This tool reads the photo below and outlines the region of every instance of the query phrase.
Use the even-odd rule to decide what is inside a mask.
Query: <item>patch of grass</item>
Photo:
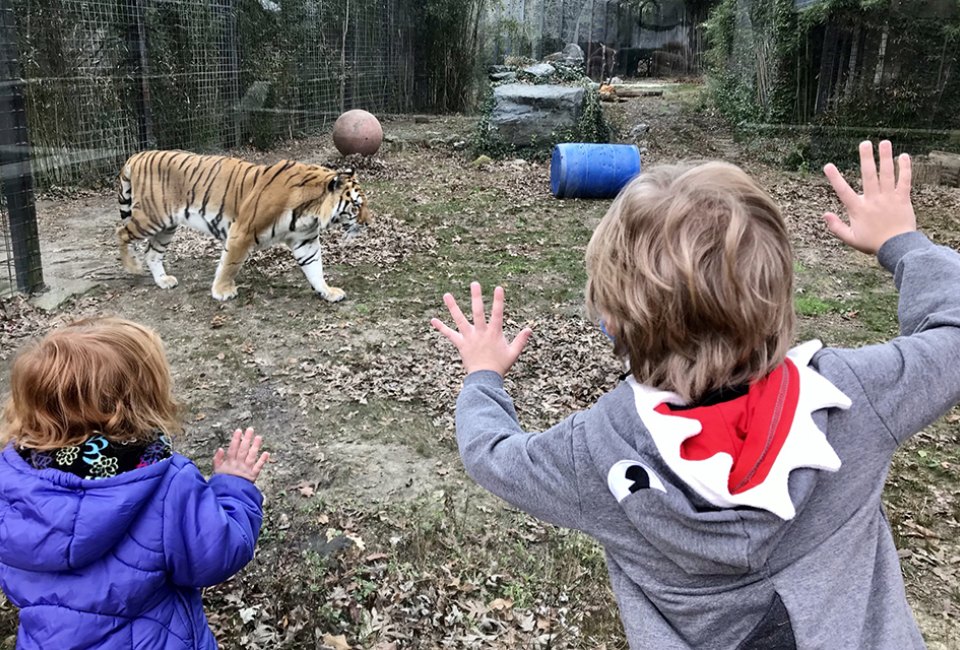
[[[795,298],[795,308],[798,315],[803,316],[820,316],[828,313],[837,311],[839,306],[836,302],[824,300],[816,296],[808,295],[797,295]]]

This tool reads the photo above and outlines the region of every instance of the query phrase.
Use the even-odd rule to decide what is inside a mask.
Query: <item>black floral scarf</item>
[[[55,469],[73,474],[87,480],[108,478],[154,464],[170,457],[173,452],[171,443],[165,435],[159,435],[153,442],[139,442],[121,443],[108,441],[103,435],[98,433],[92,436],[79,445],[44,451],[22,447],[18,448],[19,455],[35,469]]]

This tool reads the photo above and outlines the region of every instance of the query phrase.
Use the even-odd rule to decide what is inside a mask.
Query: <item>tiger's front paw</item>
[[[237,289],[236,285],[232,283],[230,285],[221,287],[215,284],[212,289],[212,297],[219,301],[227,301],[237,296]]]
[[[345,297],[345,293],[343,289],[335,287],[327,287],[326,292],[320,292],[321,297],[326,301],[334,303],[342,301]]]
[[[155,280],[157,285],[161,288],[166,289],[172,289],[178,285],[178,280],[175,276],[169,275],[165,275]]]

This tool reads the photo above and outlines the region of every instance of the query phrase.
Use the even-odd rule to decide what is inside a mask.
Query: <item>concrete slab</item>
[[[44,277],[47,289],[42,292],[31,297],[30,302],[35,306],[46,311],[55,310],[72,297],[83,295],[100,284],[96,281],[80,278],[64,278],[63,277]]]

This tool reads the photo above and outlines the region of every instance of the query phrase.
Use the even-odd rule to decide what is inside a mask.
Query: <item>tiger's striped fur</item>
[[[181,151],[147,151],[130,156],[121,171],[119,181],[120,224],[117,229],[121,258],[126,269],[137,274],[142,270],[139,261],[130,254],[129,243],[135,240],[147,240],[146,263],[157,285],[163,288],[176,287],[178,280],[164,271],[163,256],[179,225],[185,225],[213,236],[225,244],[212,287],[212,297],[222,301],[237,296],[235,277],[252,249],[281,243],[288,246],[315,291],[328,301],[335,302],[344,299],[343,289],[328,286],[324,280],[318,231],[340,223],[347,231],[345,237],[354,235],[371,220],[365,197],[351,170],[340,172],[323,167],[282,160],[272,165],[258,165],[234,158],[199,155]]]

